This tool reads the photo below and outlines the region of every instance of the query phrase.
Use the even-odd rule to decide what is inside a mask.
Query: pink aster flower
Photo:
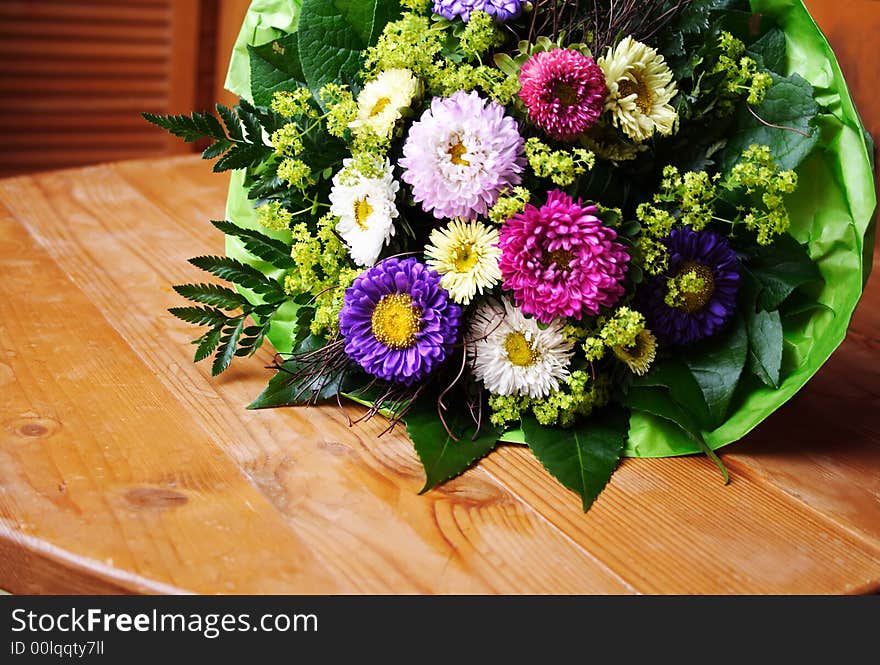
[[[606,81],[602,70],[593,59],[575,50],[558,48],[550,51],[536,53],[521,67],[520,78],[521,89],[519,94],[528,109],[531,121],[555,140],[566,141],[574,140],[595,124],[603,110],[607,93]]]
[[[470,221],[486,213],[496,202],[502,191],[519,184],[525,165],[523,140],[519,133],[516,121],[505,113],[504,108],[498,104],[484,99],[477,93],[460,91],[448,98],[435,98],[430,107],[410,128],[399,164],[404,171],[402,179],[411,185],[415,201],[438,219],[460,217]]]
[[[625,247],[616,241],[617,232],[605,226],[596,215],[596,206],[584,206],[560,190],[554,190],[548,194],[547,202],[540,209],[528,204],[523,212],[506,221],[500,233],[501,260],[500,267],[504,281],[503,288],[512,292],[517,305],[527,314],[531,314],[547,324],[559,315],[576,319],[598,314],[601,307],[612,307],[624,293],[623,281],[628,269],[629,255]]]

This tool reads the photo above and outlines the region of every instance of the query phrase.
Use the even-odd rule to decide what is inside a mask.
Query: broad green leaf
[[[290,254],[291,247],[280,241],[264,235],[255,230],[244,228],[230,222],[221,220],[211,222],[214,226],[227,235],[239,238],[249,252],[258,258],[271,264],[280,269],[290,269],[296,266]]]
[[[778,28],[773,28],[750,46],[748,50],[750,55],[757,61],[760,66],[767,70],[774,72],[785,72],[787,64],[787,50],[784,32]]]
[[[491,452],[496,446],[503,431],[485,424],[475,438],[476,426],[462,405],[446,415],[447,430],[440,418],[435,398],[421,398],[405,416],[406,430],[423,465],[427,478],[421,494],[466,471],[476,461]]]
[[[216,284],[185,284],[172,287],[178,294],[192,301],[201,303],[227,310],[234,310],[249,305],[248,300],[238,292]]]
[[[635,411],[641,411],[668,420],[681,428],[690,439],[694,441],[709,458],[714,462],[721,472],[726,484],[730,482],[729,474],[726,467],[718,456],[706,443],[696,423],[688,412],[670,396],[668,392],[658,387],[638,387],[629,391],[626,398],[626,405]]]
[[[351,85],[356,82],[362,63],[362,52],[366,47],[374,44],[387,22],[400,14],[397,0],[303,0],[298,29],[300,61],[305,79],[311,90],[316,94],[326,83],[335,82]]]
[[[222,330],[220,341],[212,368],[212,375],[217,376],[226,370],[235,356],[238,341],[245,323],[245,317],[241,316],[236,320],[232,320],[228,326]]]
[[[714,423],[707,404],[700,387],[687,365],[680,358],[669,358],[657,362],[645,376],[634,378],[633,387],[663,387],[668,390],[672,398],[692,415],[696,423],[703,429],[710,429]]]
[[[271,103],[273,94],[279,91],[291,91],[306,85],[305,77],[299,55],[298,33],[291,33],[269,43],[254,47],[248,46],[251,75],[251,87],[254,103],[260,106],[267,106]]]
[[[626,442],[629,424],[629,412],[625,409],[612,405],[591,416],[573,428],[567,429],[541,426],[531,414],[522,419],[522,428],[529,446],[542,465],[566,487],[578,493],[582,498],[585,513],[605,487],[619,464]]]
[[[721,171],[730,171],[739,160],[743,152],[754,144],[767,145],[771,150],[779,167],[783,169],[795,169],[818,143],[819,129],[812,123],[818,112],[818,106],[813,97],[813,87],[796,73],[786,79],[772,72],[773,85],[767,92],[764,102],[753,110],[760,120],[754,116],[745,104],[737,112],[734,131],[720,158]]]
[[[789,235],[785,234],[779,237],[770,245],[757,248],[745,262],[747,270],[757,281],[761,288],[758,297],[758,307],[768,311],[776,310],[789,297],[796,288],[815,281],[821,281],[821,274],[805,248]]]
[[[709,409],[714,426],[718,426],[724,421],[731,401],[746,363],[748,348],[748,337],[745,324],[737,314],[727,331],[710,339],[688,348],[684,355],[684,360],[699,385]]]
[[[783,330],[779,310],[769,312],[748,307],[746,314],[746,318],[749,340],[749,367],[752,373],[766,385],[774,389],[778,388],[779,382],[783,348]]]

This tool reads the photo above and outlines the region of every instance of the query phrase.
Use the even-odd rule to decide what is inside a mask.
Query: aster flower
[[[501,252],[498,246],[499,235],[498,231],[479,222],[467,222],[460,220],[453,220],[446,228],[433,230],[426,248],[427,264],[442,275],[441,286],[447,290],[454,301],[460,304],[469,304],[476,294],[492,288],[501,278],[498,262]]]
[[[605,77],[602,70],[593,59],[575,50],[559,48],[549,51],[535,53],[522,67],[520,74],[521,89],[519,95],[527,107],[531,121],[555,140],[566,141],[574,140],[597,122],[604,108],[606,92]]]
[[[450,20],[460,17],[466,23],[470,18],[471,11],[479,10],[485,12],[500,22],[505,22],[519,15],[525,0],[434,0],[433,12]]]
[[[573,351],[573,343],[562,334],[564,320],[558,318],[542,328],[534,318],[528,318],[508,301],[502,303],[488,302],[481,305],[473,316],[468,334],[468,355],[474,376],[480,380],[491,393],[498,395],[514,395],[542,398],[559,389],[560,384],[569,374],[568,368]]]
[[[612,122],[634,141],[643,142],[651,138],[655,132],[665,136],[674,133],[678,118],[677,113],[670,103],[677,93],[677,86],[663,56],[654,49],[628,36],[597,61],[604,73],[608,89],[606,108],[611,112]]]
[[[547,323],[560,316],[578,319],[598,313],[601,307],[612,307],[624,293],[623,281],[628,269],[629,256],[624,246],[616,241],[617,233],[603,224],[595,206],[585,206],[557,189],[548,194],[547,203],[540,208],[530,205],[505,223],[500,234],[501,259],[500,264],[505,289],[513,292],[515,301],[524,311]]]
[[[388,160],[376,160],[367,174],[356,169],[355,160],[350,158],[343,161],[343,169],[333,178],[333,186],[330,193],[331,213],[339,219],[336,230],[348,246],[351,257],[358,266],[369,266],[375,263],[383,247],[395,233],[394,220],[398,215],[395,200],[400,185],[393,177],[392,166]]]
[[[669,272],[673,278],[654,277],[647,280],[637,294],[637,299],[652,331],[662,343],[672,345],[688,345],[720,332],[729,321],[735,311],[740,278],[739,263],[735,254],[724,237],[710,231],[697,232],[687,227],[672,231],[665,242],[669,255]],[[670,299],[670,288],[682,285],[675,297]]]
[[[350,123],[349,127],[356,131],[366,129],[383,138],[390,138],[401,115],[421,94],[421,83],[408,69],[389,69],[380,73],[377,78],[367,83],[360,93],[357,100],[358,108],[356,119]]]
[[[627,346],[613,346],[612,350],[617,358],[626,364],[633,373],[639,376],[646,374],[656,358],[657,342],[656,338],[650,330],[644,329],[636,335],[632,344]]]
[[[441,287],[439,274],[413,258],[406,259],[388,258],[361,274],[345,293],[344,304],[339,316],[340,331],[345,341],[345,353],[369,374],[390,382],[411,385],[426,377],[446,360],[458,336],[461,308],[450,301],[447,292]]]
[[[404,169],[403,180],[412,186],[414,198],[426,212],[432,212],[437,219],[460,217],[470,220],[487,213],[502,192],[520,183],[525,164],[523,155],[524,143],[514,119],[505,115],[502,105],[482,99],[478,93],[460,91],[448,98],[435,98],[430,107],[410,129],[399,164]]]

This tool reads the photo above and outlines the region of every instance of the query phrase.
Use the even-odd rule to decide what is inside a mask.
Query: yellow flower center
[[[462,242],[453,250],[452,254],[453,264],[457,273],[466,273],[471,271],[477,264],[480,258],[480,255],[473,242]]]
[[[375,307],[372,317],[372,332],[377,341],[394,350],[406,349],[415,345],[417,334],[421,331],[422,323],[422,310],[414,304],[409,294],[399,293],[384,296]]]
[[[523,333],[519,332],[512,332],[507,335],[504,345],[509,361],[514,365],[520,367],[528,367],[535,363],[537,356]]]
[[[374,117],[382,113],[391,101],[389,97],[381,97],[375,104],[371,110],[369,114],[370,118]]]
[[[545,269],[550,267],[554,263],[558,271],[568,271],[570,268],[570,264],[574,258],[574,254],[567,250],[556,250],[546,255],[543,259],[543,265]]]
[[[373,212],[373,208],[365,198],[356,200],[354,204],[355,221],[360,229],[365,230],[369,229],[366,222]]]
[[[568,83],[559,81],[555,83],[551,94],[564,106],[569,107],[577,104],[578,100],[577,94],[574,88]]]
[[[618,90],[621,98],[625,98],[633,94],[636,95],[635,103],[638,109],[644,114],[649,114],[653,107],[654,96],[652,91],[645,81],[634,75],[633,76],[634,80],[624,79],[618,83]]]
[[[701,288],[696,291],[683,291],[681,295],[681,303],[677,308],[687,313],[694,313],[703,309],[710,301],[714,293],[715,287],[713,270],[704,265],[695,263],[686,263],[679,272],[679,277],[690,274],[693,275],[701,280]]]
[[[449,147],[448,152],[449,155],[453,164],[465,166],[469,166],[470,162],[462,158],[468,151],[459,138],[455,143]]]

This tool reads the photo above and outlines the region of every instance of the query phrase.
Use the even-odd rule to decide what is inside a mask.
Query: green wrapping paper
[[[825,281],[812,295],[823,306],[786,327],[782,385],[776,390],[758,386],[736,404],[724,425],[703,435],[713,450],[739,440],[793,396],[813,376],[843,340],[871,268],[876,204],[871,140],[864,129],[833,52],[801,0],[751,0],[753,10],[774,17],[786,36],[789,56],[788,73],[798,73],[814,86],[817,100],[824,110],[817,120],[822,132],[818,147],[798,170],[802,187],[788,200],[792,221],[791,234],[808,245]],[[254,0],[247,15],[232,56],[226,87],[234,93],[250,99],[250,78],[246,44],[263,44],[295,29],[301,3],[297,0]],[[625,455],[636,457],[660,457],[698,453],[698,447],[675,425],[647,414],[635,413],[631,417],[630,439]],[[227,206],[227,219],[243,227],[258,228],[256,214],[244,188],[242,171],[232,175]],[[291,303],[281,308],[272,323],[268,339],[279,352],[290,352],[296,306]],[[280,273],[247,253],[237,239],[227,237],[227,254],[269,274]],[[525,444],[522,431],[510,431],[503,440]],[[273,233],[276,238],[290,240],[284,233]]]

